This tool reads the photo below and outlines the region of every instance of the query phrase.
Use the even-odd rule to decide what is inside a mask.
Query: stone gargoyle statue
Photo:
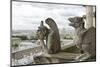
[[[40,39],[42,44],[44,44],[44,46],[47,50],[47,53],[51,54],[58,53],[61,49],[60,38],[59,31],[57,25],[53,19],[51,18],[47,18],[45,21],[45,22],[49,27],[51,29],[49,29],[45,26],[43,25],[43,21],[42,21],[40,26],[38,27],[37,34],[39,39]],[[46,40],[46,44],[42,41],[44,41],[45,38]]]
[[[75,35],[76,33],[75,43],[80,50],[81,54],[82,53],[86,52],[90,54],[90,57],[95,57],[96,55],[96,29],[93,27],[88,28],[90,29],[86,29],[84,26],[85,23],[83,17],[71,17],[73,18],[68,18],[68,19],[71,23],[69,25],[75,28]]]

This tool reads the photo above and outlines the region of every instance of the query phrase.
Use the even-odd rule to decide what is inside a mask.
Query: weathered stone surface
[[[47,22],[45,23],[49,25],[50,29],[49,33],[47,37],[47,43],[48,53],[52,53],[50,54],[60,52],[61,48],[60,38],[59,31],[57,25],[53,19],[52,18],[48,18],[44,21]]]
[[[43,21],[41,21],[41,23],[39,27],[38,28],[37,33],[39,40],[40,38],[41,44],[43,44],[46,48],[48,53],[52,53],[51,54],[60,52],[61,48],[60,39],[59,31],[57,25],[53,19],[52,18],[48,18],[45,20],[46,24],[48,24],[50,28],[49,30],[46,26],[43,25]],[[46,44],[42,41],[46,38]]]
[[[75,44],[80,48],[81,51],[82,49],[82,54],[84,52],[88,52],[91,56],[92,57],[96,56],[96,32],[94,27],[88,28],[90,29],[85,29],[84,24],[83,18],[81,17],[75,17],[67,19],[71,22],[69,25],[75,28],[76,36],[75,40]]]
[[[45,37],[49,32],[48,28],[45,26],[44,25],[42,20],[41,23],[39,27],[38,28],[37,33],[38,39],[43,40],[44,40]]]
[[[45,57],[49,57],[62,59],[67,59],[65,60],[69,59],[67,60],[73,60],[79,55],[81,54],[79,53],[80,54],[73,53],[64,52],[60,52],[56,54],[46,54],[46,53],[42,55]]]
[[[40,44],[43,45],[43,49],[48,52],[47,46],[44,42],[45,37],[47,42],[47,37],[49,33],[49,29],[45,26],[44,25],[42,20],[41,23],[39,27],[38,28],[37,32],[37,36],[40,41]]]

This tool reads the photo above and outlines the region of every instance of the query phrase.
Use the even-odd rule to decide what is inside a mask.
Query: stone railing
[[[11,55],[12,53],[12,58],[14,59],[18,59],[16,60],[23,58],[25,56],[23,55],[29,56],[31,54],[36,54],[42,51],[42,46],[38,45],[37,47],[34,47],[21,50],[15,51],[12,52]]]

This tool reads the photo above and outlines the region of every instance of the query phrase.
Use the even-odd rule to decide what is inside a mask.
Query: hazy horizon
[[[77,5],[70,5],[54,4],[38,3],[23,2],[19,2],[13,1],[12,4],[12,29],[15,30],[37,30],[38,26],[39,26],[41,21],[45,21],[45,19],[49,17],[54,19],[56,23],[57,24],[59,29],[64,29],[62,28],[69,29],[74,29],[68,25],[69,23],[68,18],[72,16],[82,16],[86,14],[85,7]],[[47,26],[46,23],[45,25]]]

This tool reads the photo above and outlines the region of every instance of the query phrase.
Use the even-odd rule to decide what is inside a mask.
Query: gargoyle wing
[[[92,27],[90,28],[83,34],[82,38],[82,42],[85,43],[96,42],[96,28]]]

